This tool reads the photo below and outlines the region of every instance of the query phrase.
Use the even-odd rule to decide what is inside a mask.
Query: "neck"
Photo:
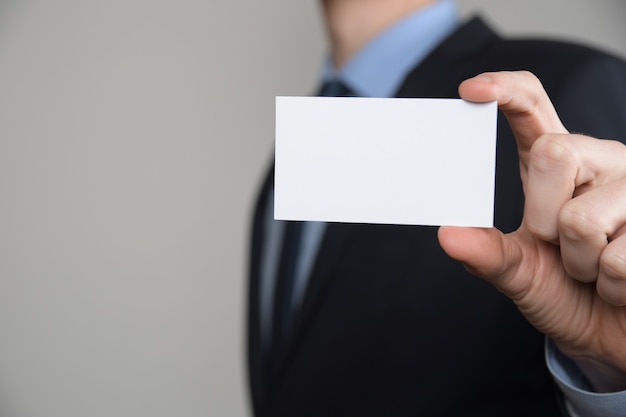
[[[411,13],[427,5],[435,2],[437,0],[322,0],[327,32],[331,46],[331,58],[335,68],[341,68],[357,51],[383,31]]]

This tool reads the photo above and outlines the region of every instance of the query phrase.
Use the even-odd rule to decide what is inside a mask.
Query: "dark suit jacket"
[[[259,351],[258,305],[260,248],[265,237],[260,217],[266,206],[266,195],[273,179],[269,175],[257,205],[252,240],[249,303],[249,364],[252,404],[257,417],[276,416],[302,417],[307,416],[561,416],[556,390],[544,364],[544,337],[528,324],[511,302],[483,280],[470,276],[461,265],[449,259],[438,245],[435,227],[346,224],[330,224],[312,272],[310,284],[295,324],[295,334],[290,345],[276,354],[279,364],[271,373]],[[455,32],[410,73],[397,93],[397,97],[458,97],[457,88],[461,81],[484,71],[529,69],[541,79],[567,128],[602,138],[626,138],[626,65],[618,59],[584,47],[555,42],[502,40],[479,19],[474,19]],[[495,226],[506,232],[516,230],[522,217],[523,201],[515,142],[504,118],[499,118]]]

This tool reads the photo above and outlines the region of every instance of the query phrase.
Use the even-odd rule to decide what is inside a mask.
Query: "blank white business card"
[[[477,104],[455,99],[276,97],[275,219],[359,223],[492,227],[494,214],[497,106],[496,102]]]

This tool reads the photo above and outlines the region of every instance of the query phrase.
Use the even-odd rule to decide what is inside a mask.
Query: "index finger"
[[[568,133],[559,118],[547,94],[538,78],[528,71],[517,71],[515,72],[498,72],[484,73],[463,82],[459,87],[459,93],[464,100],[475,102],[482,102],[497,101],[499,107],[506,116],[515,135],[520,153],[520,157],[526,159],[530,148],[536,139],[547,133]]]

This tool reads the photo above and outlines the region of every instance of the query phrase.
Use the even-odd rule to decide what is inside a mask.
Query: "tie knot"
[[[354,97],[355,93],[344,83],[340,80],[334,79],[335,80],[326,81],[323,85],[319,94],[319,96],[334,97]]]

